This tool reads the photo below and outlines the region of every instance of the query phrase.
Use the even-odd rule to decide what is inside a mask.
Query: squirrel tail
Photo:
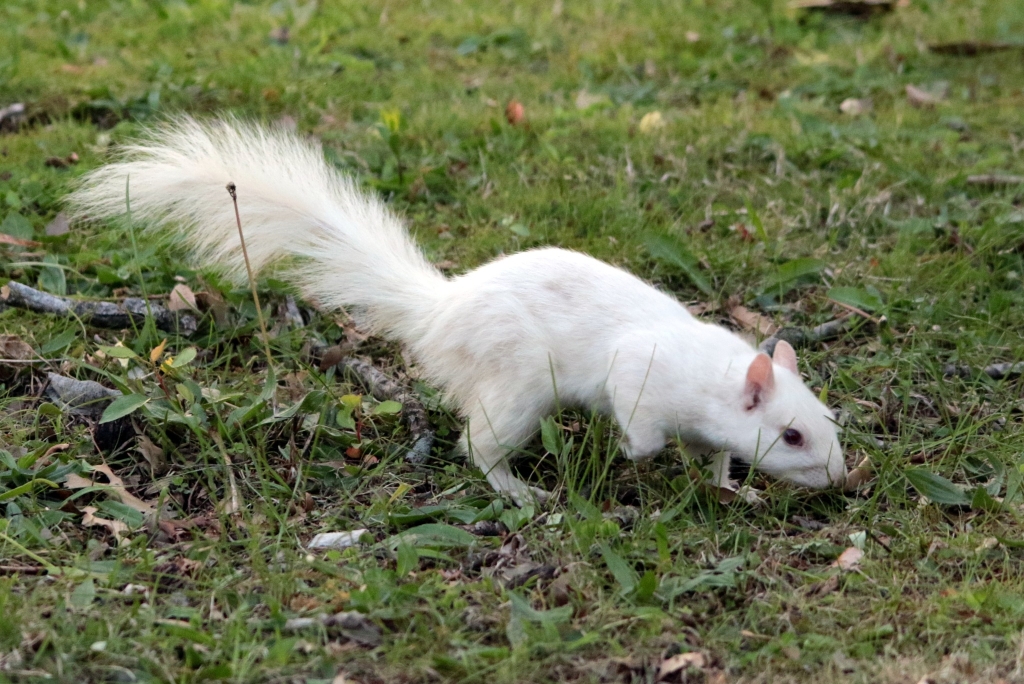
[[[234,182],[249,259],[254,271],[283,260],[284,279],[300,287],[306,297],[329,309],[351,304],[364,310],[373,329],[410,343],[418,340],[422,327],[448,287],[448,281],[424,257],[399,220],[378,199],[360,191],[352,180],[327,165],[317,144],[281,129],[268,129],[228,118],[204,123],[183,116],[125,148],[120,160],[88,173],[68,200],[73,216],[93,220],[107,219],[128,214],[149,227],[170,226],[201,265],[217,267],[238,282],[245,281],[245,268],[232,201],[225,186]]]

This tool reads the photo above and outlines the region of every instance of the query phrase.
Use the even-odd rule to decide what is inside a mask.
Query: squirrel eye
[[[791,446],[801,446],[803,443],[803,435],[797,430],[791,428],[786,430],[785,430],[782,436],[785,443]]]

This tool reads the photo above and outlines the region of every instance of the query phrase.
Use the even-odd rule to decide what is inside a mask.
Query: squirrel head
[[[804,383],[799,374],[795,352],[790,344],[781,340],[775,347],[773,358],[760,352],[749,365],[742,386],[738,388],[736,400],[741,416],[739,422],[742,428],[734,432],[729,441],[732,454],[757,469],[770,475],[805,487],[824,488],[843,485],[847,474],[843,452],[831,412]]]

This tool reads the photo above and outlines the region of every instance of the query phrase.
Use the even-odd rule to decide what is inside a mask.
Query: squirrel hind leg
[[[518,412],[507,412],[500,415],[489,415],[483,408],[470,412],[463,444],[471,455],[474,463],[483,471],[488,481],[497,492],[509,495],[518,507],[535,502],[542,504],[548,500],[549,493],[540,488],[529,485],[513,474],[506,459],[507,453],[519,447],[539,429],[539,420],[542,414],[534,409],[528,409]]]

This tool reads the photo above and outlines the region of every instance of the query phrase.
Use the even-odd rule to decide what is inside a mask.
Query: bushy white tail
[[[251,266],[256,270],[287,257],[284,276],[327,309],[351,304],[365,309],[371,326],[413,343],[448,283],[425,259],[398,219],[376,198],[363,193],[347,178],[326,164],[318,145],[282,130],[270,130],[230,119],[203,123],[183,117],[151,132],[147,138],[125,147],[122,160],[90,172],[68,200],[74,216],[96,221],[126,214],[126,186],[133,220],[145,226],[172,226],[201,265],[218,267],[237,281],[244,281],[245,269],[232,203],[225,186],[231,181],[236,185],[241,219]]]

